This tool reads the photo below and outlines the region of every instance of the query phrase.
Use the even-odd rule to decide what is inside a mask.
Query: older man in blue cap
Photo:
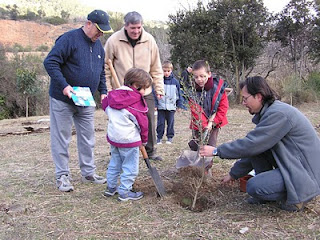
[[[58,37],[54,46],[44,61],[44,65],[51,79],[49,92],[50,98],[50,124],[51,146],[52,157],[55,164],[56,185],[59,190],[65,192],[73,191],[74,189],[70,181],[71,177],[69,166],[69,153],[68,149],[71,138],[72,125],[75,125],[77,135],[78,159],[82,177],[82,182],[89,183],[104,184],[107,180],[103,177],[99,176],[95,173],[96,167],[94,161],[94,155],[93,151],[95,142],[94,133],[94,106],[76,106],[71,99],[72,94],[75,94],[73,86],[88,87],[93,95],[98,90],[101,96],[101,100],[106,97],[107,92],[104,65],[105,52],[99,39],[104,33],[112,30],[109,24],[109,17],[107,13],[101,10],[94,10],[88,16],[84,26],[80,28],[69,31]]]

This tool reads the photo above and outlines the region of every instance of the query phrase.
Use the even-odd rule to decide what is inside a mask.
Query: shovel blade
[[[149,167],[149,172],[151,176],[158,193],[160,197],[164,197],[165,193],[166,194],[164,185],[158,172],[156,168],[152,167],[150,169]]]
[[[156,168],[151,166],[150,161],[148,157],[147,153],[144,146],[142,144],[140,147],[141,154],[142,152],[143,157],[148,169],[155,186],[157,190],[159,196],[162,197],[166,194],[165,191],[164,185]]]

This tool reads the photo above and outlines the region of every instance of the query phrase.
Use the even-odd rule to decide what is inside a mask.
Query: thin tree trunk
[[[26,118],[28,118],[28,101],[29,97],[27,95],[26,97]]]

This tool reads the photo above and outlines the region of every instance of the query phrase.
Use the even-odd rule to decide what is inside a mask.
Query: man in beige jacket
[[[136,12],[128,12],[124,18],[125,24],[123,28],[109,37],[104,47],[106,63],[109,58],[112,62],[121,85],[123,85],[124,77],[125,73],[131,68],[140,68],[146,71],[151,75],[153,82],[152,86],[145,91],[145,99],[149,109],[148,114],[149,128],[148,141],[146,148],[149,158],[155,160],[162,160],[161,156],[157,156],[155,146],[156,142],[155,123],[154,111],[155,107],[155,100],[152,91],[152,87],[153,87],[157,97],[159,100],[164,94],[163,74],[158,47],[152,35],[146,32],[143,28],[143,20],[141,15]],[[106,64],[105,68],[107,88],[110,91],[116,88],[113,83],[109,66]]]

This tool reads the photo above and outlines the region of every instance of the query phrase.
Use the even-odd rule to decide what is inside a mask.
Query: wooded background
[[[179,78],[182,70],[197,60],[204,59],[208,61],[214,73],[225,79],[234,90],[231,101],[238,104],[240,100],[239,82],[248,76],[259,75],[265,77],[281,96],[283,100],[292,104],[317,100],[320,94],[320,76],[319,71],[320,49],[320,35],[319,0],[292,0],[280,13],[274,14],[269,13],[261,0],[212,0],[205,6],[200,1],[194,9],[179,10],[176,14],[170,15],[168,22],[150,21],[144,23],[144,28],[154,36],[158,44],[162,61],[169,59],[173,62],[176,76]],[[44,58],[53,45],[54,40],[44,43],[24,45],[18,42],[7,44],[1,41],[0,48],[0,77],[1,81],[0,92],[0,119],[32,115],[48,115],[48,88],[49,78],[44,69],[42,63]],[[78,1],[19,0],[18,4],[10,5],[0,4],[0,18],[23,24],[26,20],[55,27],[60,26],[81,26],[90,10]],[[111,27],[116,31],[122,27],[124,13],[109,12],[108,9],[103,9],[110,14]],[[111,34],[105,34],[101,40],[103,45]],[[62,31],[51,31],[56,33],[58,38]],[[40,51],[44,54],[32,54]],[[28,52],[31,54],[20,54]],[[19,31],[14,34],[19,35]]]

